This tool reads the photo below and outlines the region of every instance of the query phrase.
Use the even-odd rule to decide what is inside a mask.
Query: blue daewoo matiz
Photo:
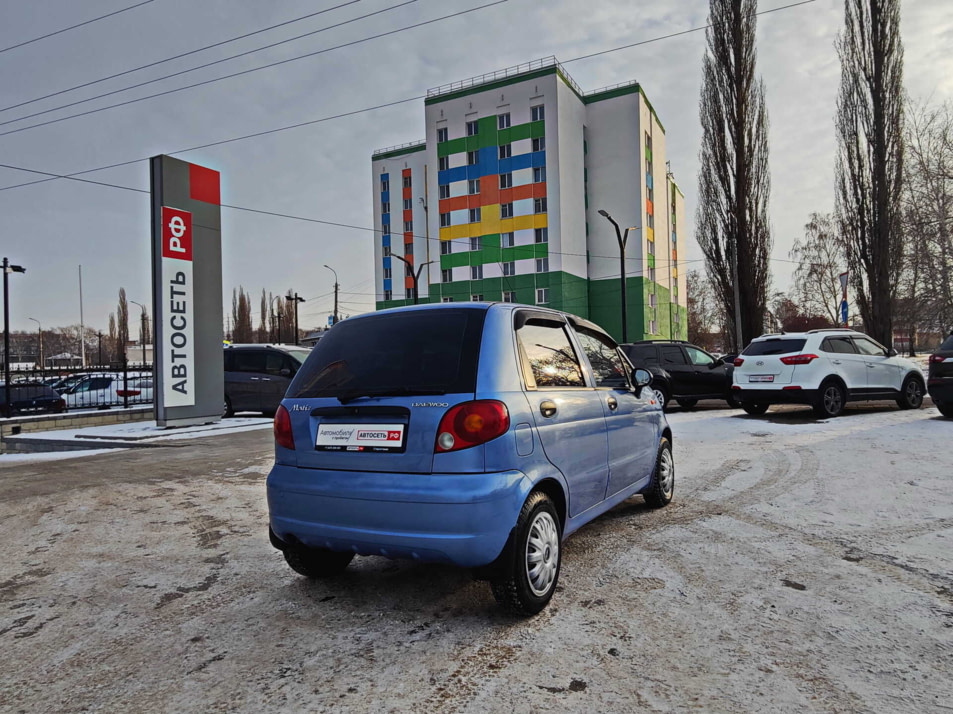
[[[319,342],[296,375],[275,418],[276,462],[267,479],[271,541],[295,571],[311,578],[343,572],[355,554],[451,563],[474,569],[478,578],[489,581],[497,601],[522,615],[538,613],[550,600],[558,582],[563,538],[633,494],[642,494],[649,506],[662,507],[673,498],[674,470],[671,429],[649,388],[650,373],[632,369],[613,340],[600,327],[578,317],[542,308],[510,304],[454,303],[385,310],[340,322]]]

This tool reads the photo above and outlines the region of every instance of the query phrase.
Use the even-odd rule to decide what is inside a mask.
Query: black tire
[[[902,410],[918,409],[922,406],[924,395],[924,385],[917,377],[910,375],[905,379],[901,388],[901,395],[897,400],[898,405]]]
[[[229,397],[225,395],[224,401],[223,418],[229,418],[234,416],[234,411],[232,407],[231,401]]]
[[[678,399],[677,402],[683,409],[688,410],[693,409],[697,405],[698,401],[697,399]]]
[[[659,447],[655,469],[650,484],[642,494],[647,505],[652,508],[660,508],[669,504],[673,498],[675,483],[675,470],[671,444],[667,438],[663,437]]]
[[[736,409],[742,407],[742,402],[736,397],[730,393],[724,398],[729,408]]]
[[[661,385],[656,386],[654,385],[650,385],[650,389],[654,391],[658,402],[659,402],[663,412],[668,411],[670,402],[670,395],[667,389]]]
[[[530,494],[523,506],[517,520],[510,552],[504,556],[501,571],[490,580],[490,585],[495,598],[502,607],[514,614],[528,616],[537,614],[549,603],[556,589],[561,565],[562,546],[561,527],[558,513],[551,499],[544,493],[537,491]],[[538,549],[541,543],[544,550]]]
[[[942,415],[949,418],[953,418],[953,403],[949,402],[933,402]]]
[[[758,416],[765,414],[769,408],[769,404],[747,402],[743,402],[741,405],[744,411],[749,415]]]
[[[299,574],[312,579],[318,579],[330,577],[340,574],[347,568],[354,556],[354,552],[337,552],[328,550],[297,547],[293,549],[289,547],[283,551],[284,558],[290,567]]]
[[[847,397],[846,391],[840,383],[834,380],[827,380],[821,384],[813,405],[813,410],[816,416],[820,418],[833,418],[842,414],[846,405]]]

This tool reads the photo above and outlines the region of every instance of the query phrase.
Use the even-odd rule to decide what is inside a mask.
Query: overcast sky
[[[62,174],[133,160],[417,96],[436,86],[555,54],[585,91],[634,79],[639,80],[665,125],[672,169],[687,198],[689,218],[694,215],[700,133],[698,107],[703,31],[573,62],[573,58],[705,25],[708,0],[648,2],[641,0],[511,0],[475,12],[235,78],[0,137],[0,163]],[[0,251],[29,272],[10,276],[12,329],[36,329],[29,316],[49,327],[79,323],[78,265],[83,265],[85,322],[104,330],[121,286],[133,301],[150,302],[149,195],[63,180],[0,191]],[[834,105],[840,70],[833,44],[843,22],[843,0],[819,1],[762,16],[758,23],[758,73],[764,78],[771,124],[771,215],[774,243],[774,287],[787,290],[792,266],[784,260],[812,211],[830,211],[833,205]],[[372,226],[370,154],[376,149],[424,138],[422,100],[176,156],[223,172],[223,203],[361,226]],[[346,2],[342,0],[155,0],[131,10],[0,54],[0,108],[13,105]],[[344,314],[373,310],[373,233],[223,209],[223,267],[228,309],[232,287],[242,285],[257,298],[262,288],[278,293],[293,289],[309,301],[302,306],[302,328],[324,324],[331,309],[332,265],[340,276]],[[418,0],[397,9],[248,56],[84,104],[1,126],[0,133],[301,55],[484,4],[493,0]],[[953,93],[953,1],[904,0],[902,21],[907,91],[916,99],[947,102]],[[76,91],[0,113],[3,122],[223,58],[399,4],[403,0],[360,0],[326,14]],[[0,0],[0,49],[133,5],[138,0]],[[88,179],[148,190],[148,161],[83,176]],[[0,189],[41,177],[0,168]],[[691,240],[687,267],[700,267],[701,252]],[[760,1],[762,11],[789,4],[792,0]]]

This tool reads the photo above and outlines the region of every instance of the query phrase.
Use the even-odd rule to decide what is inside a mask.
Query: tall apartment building
[[[372,157],[375,234],[375,283],[378,309],[413,303],[413,278],[408,267],[393,255],[402,255],[417,269],[425,262],[418,285],[420,302],[503,301],[544,305],[586,317],[606,328],[617,340],[621,335],[620,252],[614,226],[598,212],[607,211],[623,228],[630,227],[625,257],[628,340],[687,337],[687,294],[679,250],[684,246],[685,200],[665,162],[665,130],[639,84],[632,82],[584,93],[553,57],[429,90],[425,102],[426,140],[375,152]]]

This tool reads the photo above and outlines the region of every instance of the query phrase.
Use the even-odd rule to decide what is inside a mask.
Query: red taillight
[[[435,451],[437,453],[461,450],[485,443],[504,434],[509,429],[510,421],[508,411],[504,403],[494,400],[477,400],[456,405],[445,413],[438,427]]]
[[[938,354],[930,355],[929,362],[932,363],[940,363],[944,362],[947,358]]]
[[[784,365],[799,365],[808,364],[819,357],[815,354],[802,354],[786,357],[781,357],[780,360]]]
[[[141,394],[141,390],[125,390],[119,389],[116,393],[118,397],[132,397],[137,396]]]
[[[784,386],[781,390],[788,391],[793,391],[800,390],[803,388],[800,386]]]
[[[740,357],[738,357],[734,359],[733,363],[735,367],[739,367],[743,365],[744,361],[744,359]]]
[[[295,450],[295,446],[290,416],[288,411],[282,404],[278,409],[275,415],[274,422],[274,434],[275,440],[278,445],[290,450]]]

